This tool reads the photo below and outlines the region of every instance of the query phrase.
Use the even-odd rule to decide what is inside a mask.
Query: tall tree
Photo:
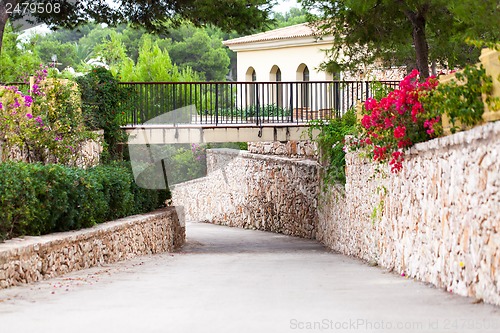
[[[167,49],[173,62],[182,68],[189,67],[199,73],[203,74],[205,79],[211,81],[224,81],[229,70],[230,59],[226,52],[220,39],[210,37],[205,30],[198,29],[190,36],[186,36],[179,41],[174,43],[170,43]]]
[[[131,81],[140,82],[159,82],[164,81],[175,82],[186,81],[186,82],[199,80],[198,74],[188,67],[180,69],[172,62],[167,50],[162,50],[158,45],[158,41],[153,42],[152,36],[148,35],[144,35],[141,41],[137,63],[135,63],[129,58],[122,63],[120,73],[122,80],[127,82]]]
[[[38,43],[35,45],[35,49],[40,58],[44,64],[49,64],[54,61],[52,57],[56,55],[56,60],[54,66],[61,70],[69,66],[75,67],[75,60],[77,56],[76,51],[76,45],[73,43],[61,43],[60,41],[52,39],[46,39],[40,38]]]
[[[136,26],[141,26],[152,32],[160,32],[165,31],[172,26],[187,20],[198,26],[212,24],[226,30],[236,30],[240,32],[249,32],[259,28],[270,22],[270,11],[274,3],[273,0],[160,0],[155,1],[147,0],[121,0],[109,1],[83,0],[79,1],[73,0],[23,0],[23,3],[31,2],[44,5],[46,10],[34,10],[31,21],[57,26],[72,28],[90,21],[112,25],[123,23],[129,23]],[[15,11],[21,0],[0,0],[0,42],[2,39],[5,26],[8,19],[26,18],[26,14],[21,11]],[[50,2],[52,10],[47,10]],[[54,10],[56,3],[58,10]]]
[[[493,11],[492,13],[483,12],[484,15],[489,15],[498,22],[498,0],[331,0],[299,0],[307,10],[321,13],[318,18],[313,19],[321,34],[334,35],[333,47],[330,54],[332,60],[325,66],[330,70],[353,69],[361,63],[372,63],[379,60],[399,65],[405,64],[416,67],[424,77],[429,77],[429,64],[438,63],[451,66],[458,66],[476,60],[478,51],[464,43],[464,36],[474,26],[484,26],[481,16],[472,20],[463,20],[460,15],[466,12],[462,10],[464,2],[472,6],[479,2],[488,4]],[[452,10],[459,2],[463,4],[456,10]],[[477,29],[481,31],[489,29]]]

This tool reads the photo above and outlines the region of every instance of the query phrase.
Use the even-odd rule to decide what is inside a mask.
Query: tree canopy
[[[372,63],[379,60],[395,65],[406,65],[410,68],[417,68],[425,78],[430,74],[429,65],[436,64],[451,67],[477,61],[478,49],[465,43],[465,38],[497,41],[500,33],[499,7],[498,0],[299,0],[308,11],[321,14],[316,18],[312,18],[321,34],[334,36],[333,47],[330,51],[330,61],[324,66],[331,71],[337,71],[343,69],[355,69],[362,63]]]
[[[126,23],[144,28],[151,32],[161,33],[188,20],[198,26],[209,24],[219,27],[224,30],[235,30],[242,33],[251,32],[260,29],[271,21],[270,13],[274,0],[173,0],[123,0],[105,1],[83,0],[79,1],[71,0],[23,0],[23,3],[31,2],[45,4],[50,2],[52,5],[59,4],[57,12],[53,10],[36,10],[31,13],[33,23],[44,23],[57,27],[74,28],[79,25],[90,22],[103,23],[110,25],[116,25],[120,23]],[[21,0],[0,0],[0,42],[2,39],[5,26],[8,19],[18,19],[27,16],[22,10],[15,12],[16,6]]]

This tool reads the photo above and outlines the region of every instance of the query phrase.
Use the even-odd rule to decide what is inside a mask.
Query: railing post
[[[215,83],[215,117],[216,127],[218,124],[218,119],[219,109],[218,107],[219,103],[219,99],[218,90],[219,84],[217,83]]]
[[[255,85],[255,89],[256,107],[256,114],[255,112],[256,120],[256,124],[258,127],[259,123],[259,110],[260,106],[259,91],[259,84],[256,83]]]

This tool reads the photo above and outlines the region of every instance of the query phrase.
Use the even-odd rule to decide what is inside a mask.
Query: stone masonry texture
[[[207,177],[202,178],[176,185],[172,192],[173,204],[177,206],[184,206],[187,220],[207,221],[212,223],[231,226],[269,231],[307,238],[314,238],[316,234],[318,181],[316,162],[311,160],[295,159],[286,157],[268,156],[228,149],[207,150],[207,165],[208,173]]]
[[[181,247],[185,239],[185,227],[180,223],[175,207],[168,207],[151,213],[133,216],[101,224],[88,229],[40,236],[12,239],[0,244],[0,288],[5,288],[23,283],[28,283],[57,276],[66,273],[107,263],[115,262],[136,256],[164,252],[171,252]]]
[[[282,142],[277,141],[275,142],[248,142],[248,151],[251,153],[269,155],[279,155],[283,156],[303,158],[303,157],[310,158],[317,158],[317,146],[315,142],[307,140],[296,141],[290,140],[292,141]]]
[[[470,130],[416,145],[406,153],[403,169],[399,174],[391,174],[386,166],[376,171],[376,166],[354,152],[346,156],[347,183],[344,188],[333,188],[328,195],[322,196],[320,204],[317,239],[332,249],[344,254],[358,257],[395,271],[400,274],[426,282],[451,292],[480,299],[500,306],[500,122],[487,124]]]

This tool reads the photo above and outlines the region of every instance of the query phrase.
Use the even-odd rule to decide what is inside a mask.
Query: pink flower
[[[381,161],[385,160],[385,156],[387,149],[387,147],[374,146],[374,160],[377,161]]]
[[[404,126],[399,126],[394,129],[394,136],[396,139],[400,139],[404,137],[406,134],[406,127]]]
[[[367,111],[371,111],[372,110],[377,106],[378,102],[373,98],[368,98],[365,102],[365,108]]]
[[[364,128],[369,129],[371,126],[371,117],[368,115],[364,115],[361,121],[361,123]]]
[[[38,115],[35,119],[35,120],[39,125],[41,127],[45,126],[44,125],[42,118],[39,116]]]
[[[32,119],[33,117],[33,115],[29,113],[27,113],[26,116],[28,119]]]
[[[20,104],[18,98],[16,98],[15,97],[14,102],[11,106],[12,108],[16,108],[20,107]]]
[[[30,107],[32,105],[33,101],[32,97],[28,95],[27,95],[25,96],[24,97],[24,102],[26,107]]]
[[[395,125],[392,123],[392,119],[390,118],[385,118],[384,121],[384,125],[386,129],[393,127]]]

